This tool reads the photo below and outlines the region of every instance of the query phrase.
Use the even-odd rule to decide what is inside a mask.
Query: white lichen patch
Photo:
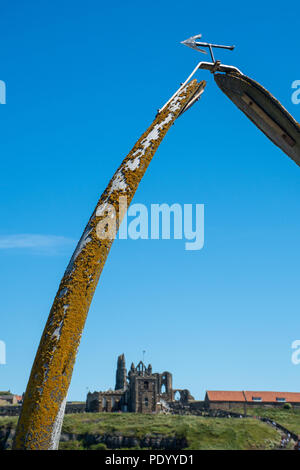
[[[112,180],[111,186],[108,192],[108,195],[112,194],[112,192],[117,191],[126,191],[127,185],[125,178],[121,170],[118,170],[116,174]]]
[[[64,312],[64,316],[65,315],[68,308],[69,308],[69,304],[65,305],[63,308]]]
[[[53,426],[51,434],[50,441],[49,450],[57,450],[59,445],[59,441],[64,417],[67,398],[68,397],[65,397],[61,404],[54,423]]]
[[[144,156],[146,151],[151,145],[154,141],[159,139],[161,129],[173,119],[173,112],[170,112],[166,118],[160,123],[155,125],[153,128],[143,140],[141,143],[141,147],[132,154],[133,159],[128,161],[125,165],[125,169],[133,171],[139,167],[141,157]]]
[[[56,339],[57,340],[59,339],[61,334],[62,324],[56,328],[52,335],[52,339]]]
[[[171,102],[169,106],[170,111],[173,113],[179,109],[180,109],[180,102],[185,96],[185,94],[175,96],[173,100]],[[186,87],[182,90],[186,91]]]
[[[67,311],[69,307],[69,304],[67,304],[63,306],[63,313],[64,315],[62,319],[59,323],[59,324],[56,328],[51,337],[53,339],[59,340],[61,335],[62,328],[64,321],[65,316]]]
[[[133,159],[135,160],[131,160],[126,163],[125,168],[130,170],[132,171],[136,170],[139,166],[140,162],[140,157],[137,157]]]
[[[101,204],[97,207],[96,211],[96,215],[97,217],[101,217],[103,215],[110,205],[106,202]]]
[[[92,228],[88,223],[88,225],[81,238],[75,250],[68,266],[66,270],[66,274],[68,274],[72,271],[74,263],[76,259],[88,243],[92,241],[92,239],[90,235],[93,230],[93,226]]]
[[[65,287],[65,288],[62,289],[58,294],[58,298],[61,298],[68,293],[69,289]]]
[[[106,215],[106,216],[112,219],[116,217],[116,211],[114,206],[113,205],[106,202],[105,203],[99,204],[99,205],[96,210],[96,216],[98,217],[102,217],[105,213]]]
[[[125,169],[129,170],[134,171],[139,167],[141,158],[145,153],[148,147],[156,140],[160,138],[160,132],[166,124],[168,124],[174,118],[174,114],[181,106],[180,102],[185,96],[184,92],[181,96],[178,95],[174,97],[169,106],[169,113],[165,119],[160,123],[155,125],[153,128],[143,140],[141,143],[141,147],[132,154],[132,159],[128,161],[125,165]],[[183,90],[186,91],[186,89]]]

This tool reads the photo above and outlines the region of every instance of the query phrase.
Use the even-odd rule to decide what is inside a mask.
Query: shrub
[[[102,443],[97,443],[99,444],[96,444],[89,446],[88,450],[107,450],[107,448],[106,444]]]
[[[291,403],[285,403],[283,407],[283,408],[288,410],[292,409],[292,407]]]

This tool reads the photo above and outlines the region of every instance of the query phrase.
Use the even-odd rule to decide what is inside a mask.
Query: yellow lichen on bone
[[[118,229],[124,213],[119,206],[119,196],[125,196],[129,205],[144,174],[160,143],[170,127],[198,88],[200,84],[194,79],[157,115],[153,123],[141,137],[119,167],[99,201],[78,244],[61,282],[45,327],[31,372],[17,429],[14,445],[14,449],[26,449],[37,450],[57,448],[64,411],[65,402],[77,352],[89,307],[113,240],[108,238],[100,240],[97,234],[97,225],[103,220],[106,205],[114,206],[116,217],[116,229]]]

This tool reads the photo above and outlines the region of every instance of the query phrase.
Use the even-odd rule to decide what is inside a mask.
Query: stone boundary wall
[[[4,406],[0,406],[0,416],[17,416],[20,414],[21,406],[22,405],[6,405]]]
[[[279,408],[284,406],[284,403],[277,404],[271,403],[231,402],[218,402],[192,401],[184,404],[180,401],[176,402],[168,402],[168,404],[174,412],[185,409],[194,412],[213,410],[221,410],[233,412],[236,408],[247,412],[247,409],[255,407],[270,408]],[[82,413],[86,412],[86,402],[67,402],[65,413],[67,414]],[[22,405],[6,405],[4,406],[0,406],[0,416],[19,416]],[[300,409],[300,404],[292,404],[293,409]]]
[[[68,414],[78,413],[82,413],[86,412],[86,403],[84,402],[77,403],[67,402],[66,407],[65,413]]]
[[[22,405],[7,405],[3,406],[0,406],[0,416],[18,416],[20,413]],[[86,403],[84,402],[76,403],[68,402],[66,406],[65,414],[66,413],[67,414],[82,413],[86,411]]]
[[[286,403],[263,402],[221,402],[223,401],[217,402],[209,402],[209,400],[206,404],[207,409],[223,409],[228,411],[233,410],[239,408],[239,409],[250,408],[255,408],[259,407],[266,408],[283,408]],[[292,408],[295,409],[300,409],[300,403],[291,403]]]

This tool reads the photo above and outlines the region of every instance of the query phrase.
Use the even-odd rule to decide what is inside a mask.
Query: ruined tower
[[[125,362],[125,358],[124,354],[122,354],[118,357],[117,366],[116,377],[116,381],[115,390],[125,389],[127,385],[126,377],[127,375],[126,367]]]

